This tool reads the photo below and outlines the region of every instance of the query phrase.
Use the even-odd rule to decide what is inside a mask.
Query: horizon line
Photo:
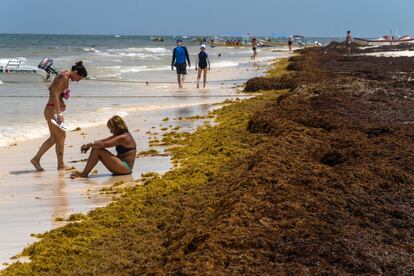
[[[18,32],[12,33],[0,32],[0,35],[57,35],[66,36],[64,35],[73,36],[168,36],[175,37],[173,36],[204,37],[227,36],[239,37],[243,36],[258,37],[275,37],[275,35],[270,34],[266,35],[260,34],[255,35],[253,34],[243,34],[239,33],[231,34],[213,34],[215,35],[207,34],[209,35],[195,34],[124,34],[116,33],[112,34],[92,33],[81,33],[77,34],[73,33],[32,33]],[[308,35],[304,35],[305,37],[320,38],[340,38],[343,36],[326,36]],[[298,35],[295,33],[290,34],[277,34],[277,37],[283,38],[285,37],[287,38],[292,35]]]

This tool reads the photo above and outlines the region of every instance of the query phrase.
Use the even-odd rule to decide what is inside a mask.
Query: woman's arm
[[[189,67],[191,67],[191,64],[189,55],[188,51],[186,47],[183,47],[185,52],[186,57],[188,64]]]
[[[171,69],[173,70],[174,62],[175,64],[176,54],[176,48],[174,48],[173,53],[171,65]]]
[[[60,102],[60,95],[63,90],[61,90],[61,86],[63,86],[59,83],[61,82],[57,83],[52,87],[51,88],[51,98],[56,110],[56,111],[58,114],[63,112]]]
[[[124,135],[116,135],[118,136],[113,135],[104,139],[96,141],[86,144],[82,145],[81,150],[81,152],[86,152],[91,148],[93,148],[100,149],[113,147],[121,144],[126,139]]]
[[[105,142],[115,137],[115,135],[111,135],[113,136],[110,136],[106,138],[100,140],[94,141],[94,143],[103,142]]]
[[[66,80],[64,76],[63,75],[59,75],[55,78],[57,78],[51,88],[51,98],[53,103],[55,107],[58,118],[58,119],[61,123],[63,120],[63,109],[61,105],[61,101],[60,96],[62,92],[66,86]]]

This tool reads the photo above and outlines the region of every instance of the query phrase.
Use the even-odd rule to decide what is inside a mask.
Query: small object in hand
[[[61,123],[58,117],[59,116],[55,114],[51,120],[50,120],[54,125],[58,126],[61,130],[66,131],[68,129],[67,125],[62,121]]]

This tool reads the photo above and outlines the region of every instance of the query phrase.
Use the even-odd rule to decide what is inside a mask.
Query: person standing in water
[[[210,63],[208,55],[205,51],[206,47],[203,43],[200,48],[201,51],[199,53],[197,57],[197,59],[195,69],[197,72],[198,73],[197,78],[197,88],[199,88],[199,84],[201,77],[202,72],[203,74],[203,87],[204,89],[206,85],[207,73],[207,67],[208,65],[208,70],[210,70]]]
[[[351,33],[348,29],[346,37],[346,42],[347,54],[350,55],[351,55],[351,48],[352,38]]]
[[[252,48],[253,54],[251,58],[253,60],[255,60],[257,55],[257,42],[256,38],[253,38],[252,41]]]
[[[177,77],[179,88],[183,88],[183,86],[185,79],[187,63],[185,62],[188,62],[188,66],[191,67],[191,65],[189,55],[186,47],[182,46],[182,40],[178,40],[176,41],[177,47],[173,49],[173,54],[171,66],[171,70],[173,70],[173,66],[175,66],[176,67]]]
[[[293,45],[292,37],[289,37],[288,40],[288,44],[289,52],[293,51],[292,50],[292,43]]]
[[[69,81],[74,81],[78,82],[87,76],[87,72],[81,61],[80,61],[73,65],[70,72],[64,71],[58,74],[54,79],[52,83],[49,87],[49,98],[44,110],[44,114],[50,133],[50,137],[43,143],[35,156],[30,161],[37,171],[41,171],[45,170],[40,166],[40,161],[43,155],[55,144],[57,159],[57,170],[65,169],[65,165],[63,160],[64,148],[64,144],[66,136],[66,131],[59,126],[64,122],[63,112],[64,112],[66,108],[64,101],[68,99],[70,95],[69,85]]]

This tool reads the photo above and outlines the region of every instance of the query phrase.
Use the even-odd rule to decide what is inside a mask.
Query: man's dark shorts
[[[186,65],[187,67],[186,63],[182,64],[175,64],[176,68],[177,74],[181,74],[185,75],[186,73]]]

